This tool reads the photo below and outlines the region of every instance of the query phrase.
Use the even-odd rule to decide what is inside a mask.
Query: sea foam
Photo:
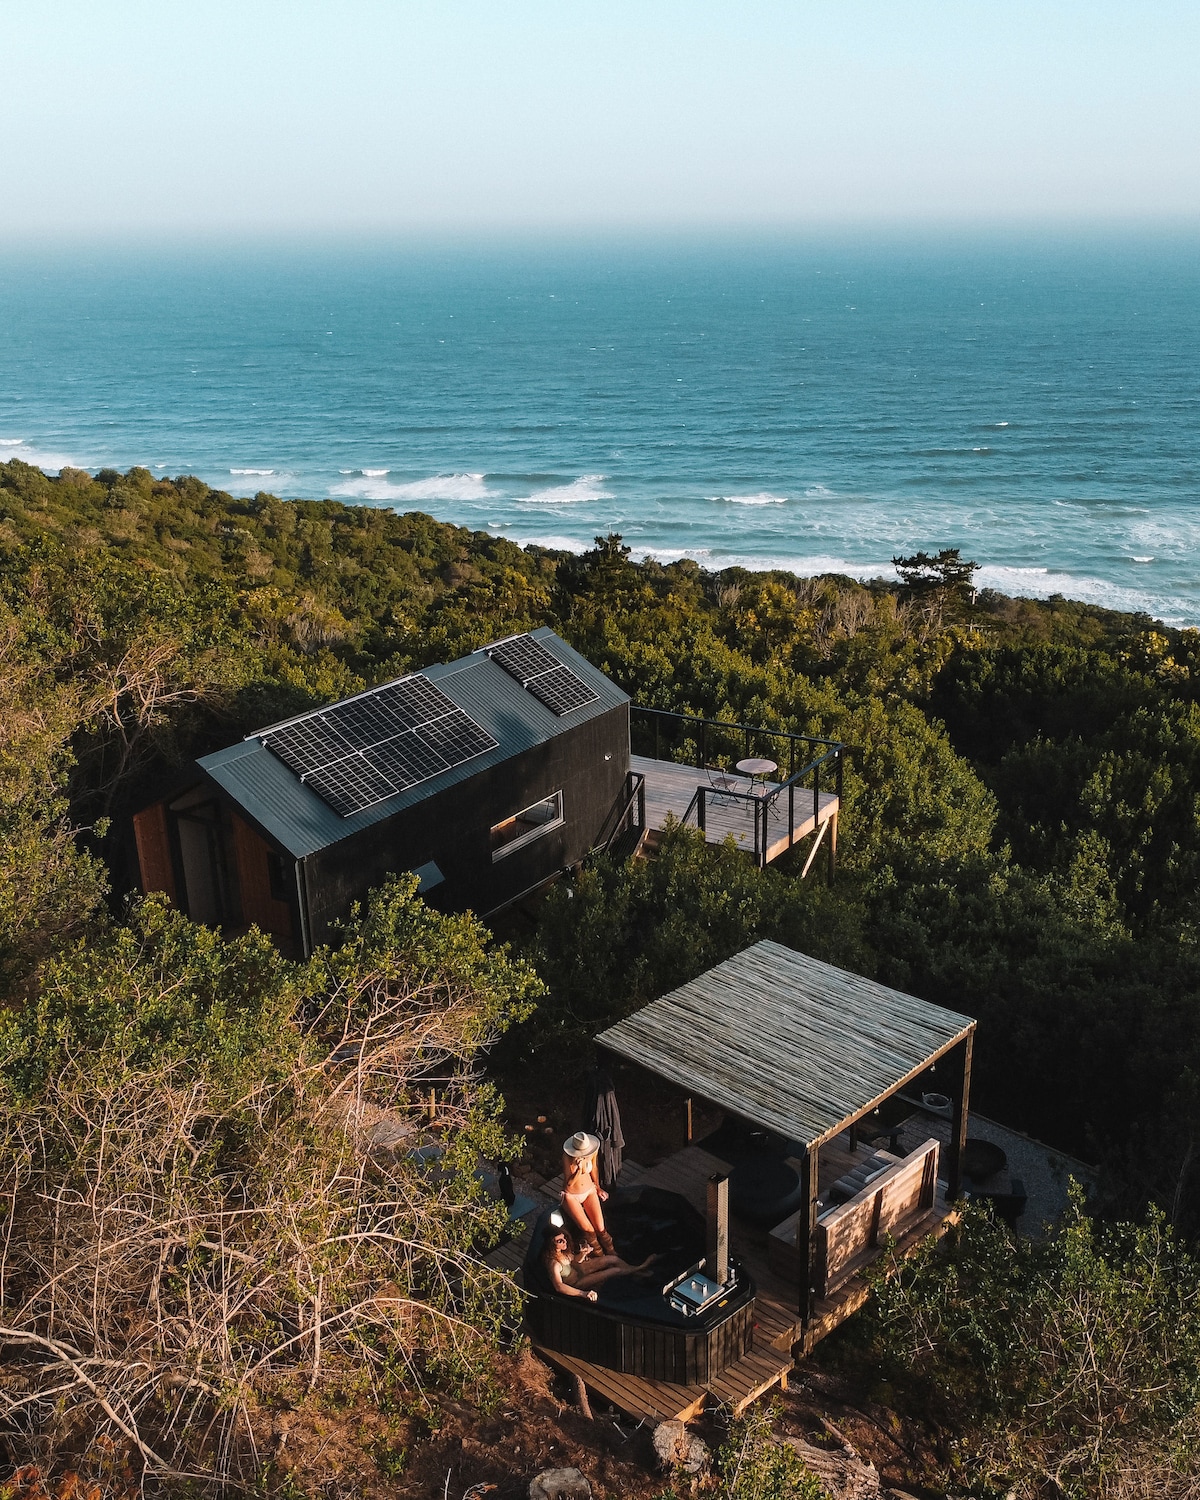
[[[766,491],[749,494],[738,494],[714,496],[713,499],[724,503],[758,507],[762,506],[788,504],[789,496],[776,494]]]
[[[615,498],[613,494],[603,488],[606,478],[604,474],[584,474],[569,483],[550,487],[527,496],[517,497],[516,503],[547,505],[582,504]]]
[[[49,473],[56,473],[65,467],[85,467],[64,454],[43,450],[19,438],[0,439],[0,463],[16,459]]]
[[[356,476],[330,488],[332,497],[364,500],[388,504],[404,504],[433,501],[450,502],[469,502],[492,498],[492,492],[485,483],[485,475],[481,473],[457,473],[440,475],[414,481],[394,482],[385,477],[390,471],[376,473],[363,469]]]

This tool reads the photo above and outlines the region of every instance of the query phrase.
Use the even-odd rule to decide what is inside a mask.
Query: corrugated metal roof
[[[629,701],[628,695],[545,626],[533,633],[557,659],[577,673],[597,694],[596,700],[558,718],[481,651],[454,662],[422,669],[446,695],[497,740],[497,747],[383,802],[343,819],[254,737],[200,759],[199,766],[266,831],[296,858],[304,858],[486,769]]]
[[[773,942],[763,940],[605,1031],[597,1043],[739,1116],[806,1144],[827,1140],[925,1066],[975,1024],[972,1019],[827,964]]]

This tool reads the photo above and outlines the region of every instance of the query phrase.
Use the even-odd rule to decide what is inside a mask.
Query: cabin
[[[556,1308],[526,1277],[534,1347],[548,1362],[641,1420],[690,1419],[712,1400],[740,1410],[786,1377],[793,1364],[855,1312],[869,1296],[869,1270],[888,1255],[894,1265],[956,1222],[964,1181],[974,1020],[771,942],[755,944],[601,1033],[595,1040],[621,1095],[661,1100],[661,1111],[682,1110],[685,1144],[647,1168],[627,1156],[610,1199],[617,1250],[622,1253],[622,1214],[650,1194],[667,1195],[707,1226],[691,1242],[704,1248],[703,1273],[727,1294],[724,1304],[715,1294],[706,1318],[687,1319],[688,1344],[663,1309],[621,1306]],[[496,1266],[530,1266],[528,1240],[489,1256]],[[531,1231],[535,1237],[562,1189],[558,1178],[541,1186],[546,1206]],[[698,1141],[692,1127],[703,1106],[714,1127]]]
[[[307,957],[366,894],[392,873],[412,871],[432,906],[491,914],[547,882],[588,855],[622,806],[628,824],[629,702],[627,695],[549,629],[539,629],[251,733],[241,742],[199,759],[175,791],[139,811],[132,820],[141,888],[164,893],[194,920],[235,931],[257,924],[287,953]]]
[[[199,759],[170,792],[138,811],[132,821],[140,889],[163,892],[194,920],[235,933],[257,924],[287,955],[307,957],[369,892],[391,874],[411,870],[432,906],[489,916],[522,899],[598,849],[623,859],[652,848],[670,819],[697,827],[710,845],[731,841],[762,866],[802,844],[806,849],[801,876],[808,874],[824,839],[830,879],[834,873],[845,745],[787,732],[635,707],[624,692],[547,627],[492,643],[455,662],[439,665],[251,733],[240,742]]]

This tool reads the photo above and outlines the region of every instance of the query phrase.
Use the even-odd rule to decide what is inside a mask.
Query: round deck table
[[[770,759],[757,757],[748,757],[736,763],[736,769],[746,775],[756,779],[764,779],[778,770],[777,763]]]

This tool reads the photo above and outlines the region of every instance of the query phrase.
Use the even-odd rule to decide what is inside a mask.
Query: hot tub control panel
[[[736,1284],[736,1272],[731,1266],[729,1282],[724,1286],[702,1273],[706,1261],[702,1260],[665,1286],[662,1292],[674,1310],[687,1316],[693,1316],[721,1300]]]

